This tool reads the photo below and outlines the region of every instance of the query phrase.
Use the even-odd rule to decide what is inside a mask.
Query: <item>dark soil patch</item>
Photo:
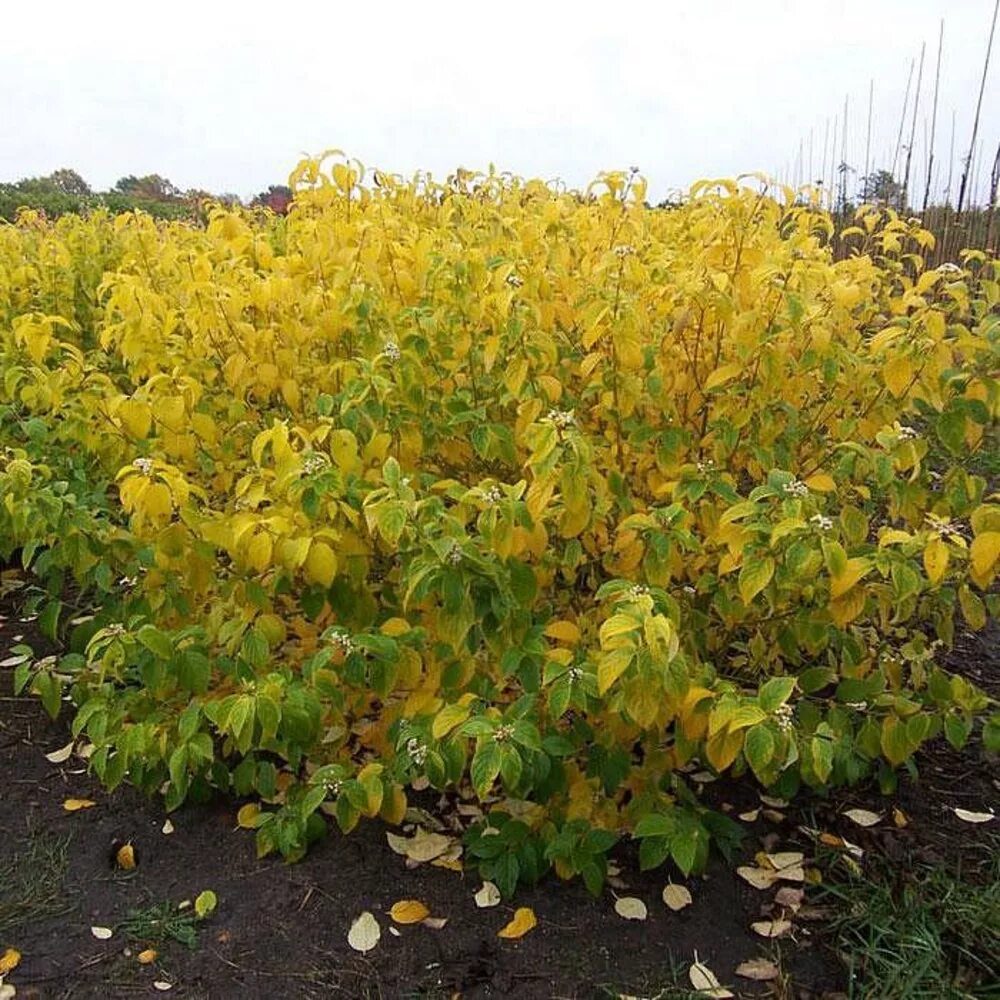
[[[686,968],[696,951],[725,984],[747,997],[776,995],[766,986],[735,978],[735,965],[751,957],[774,955],[775,949],[748,928],[766,909],[765,896],[746,885],[721,860],[689,883],[695,903],[673,914],[659,900],[666,872],[640,873],[627,846],[618,855],[627,894],[642,897],[650,909],[647,922],[628,922],[615,915],[610,891],[594,900],[579,883],[565,884],[552,877],[515,900],[536,910],[539,926],[518,942],[500,941],[495,933],[511,917],[513,906],[476,909],[477,878],[425,865],[409,871],[387,845],[382,824],[366,823],[347,838],[333,832],[296,865],[255,857],[252,834],[236,828],[236,804],[227,800],[181,810],[170,817],[176,831],[165,836],[163,807],[126,787],[107,796],[76,759],[53,765],[43,755],[68,743],[67,721],[50,722],[35,698],[13,698],[9,671],[0,671],[0,771],[4,776],[0,831],[0,870],[23,871],[37,845],[66,843],[61,912],[41,910],[15,928],[0,929],[0,951],[11,945],[24,953],[20,966],[8,978],[22,998],[105,998],[164,995],[181,998],[444,997],[588,998],[655,995],[676,982],[687,983]],[[927,753],[920,784],[904,783],[894,800],[910,817],[909,827],[887,831],[890,839],[925,843],[949,852],[982,845],[982,836],[945,812],[951,803],[982,809],[992,785],[975,748],[962,755]],[[203,889],[213,889],[220,900],[217,913],[200,926],[193,950],[174,941],[130,940],[121,928],[106,942],[92,936],[90,926],[116,927],[133,911],[194,898]],[[840,965],[822,948],[818,925],[802,924],[793,940],[781,943],[782,965],[791,983],[783,997],[817,997],[844,989]],[[392,937],[385,912],[398,898],[418,898],[449,921],[445,928],[404,927]],[[847,802],[872,806],[872,798],[856,793],[814,802],[815,824],[841,831],[855,842],[877,840],[838,815]],[[745,848],[791,847],[808,815],[797,810],[781,825],[761,820],[751,827]],[[378,916],[384,934],[378,947],[365,957],[350,950],[346,939],[351,920],[366,908]],[[706,794],[737,812],[759,803],[750,783],[709,784]],[[0,622],[0,659],[19,633],[38,650],[45,646],[31,625],[12,617]],[[132,840],[140,862],[134,872],[117,871],[110,860],[115,840]],[[95,808],[67,814],[62,802],[68,797],[95,799]],[[154,965],[139,965],[136,954],[151,944],[160,952]],[[157,993],[155,980],[172,983],[170,993]],[[988,669],[1000,677],[1000,664],[991,659]]]

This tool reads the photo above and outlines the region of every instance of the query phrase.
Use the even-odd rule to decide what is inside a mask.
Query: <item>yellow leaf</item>
[[[634,655],[634,650],[628,647],[624,647],[603,654],[598,664],[597,676],[599,694],[605,694],[630,666]]]
[[[804,481],[806,486],[812,491],[823,493],[832,492],[836,490],[836,483],[832,476],[826,473],[819,472],[809,477]]]
[[[248,803],[241,806],[237,813],[237,826],[244,829],[255,829],[258,816],[260,813],[260,806],[256,803]]]
[[[410,626],[406,619],[395,617],[387,620],[379,627],[382,634],[392,637],[397,637],[410,631]]]
[[[990,573],[1000,557],[1000,531],[986,531],[976,537],[971,544],[970,551],[971,564],[974,572],[979,577],[985,577]]]
[[[337,573],[337,560],[333,549],[325,542],[321,540],[314,540],[311,545],[303,567],[306,579],[328,588],[332,583]]]
[[[64,801],[63,806],[64,810],[68,812],[74,812],[94,807],[96,802],[86,799],[81,799],[69,798]]]
[[[144,439],[149,435],[152,425],[152,410],[148,404],[134,399],[125,399],[118,408],[116,415],[129,436],[134,439]]]
[[[138,963],[145,965],[152,964],[157,959],[158,955],[157,950],[149,948],[142,951],[137,955]]]
[[[883,371],[883,375],[886,386],[894,397],[899,398],[906,392],[913,375],[913,367],[911,361],[905,357],[897,357],[890,360],[886,365]]]
[[[580,637],[580,630],[575,624],[567,620],[558,620],[548,624],[544,631],[545,635],[556,640],[573,644],[579,641]]]
[[[664,902],[671,910],[676,912],[692,904],[693,900],[690,891],[684,886],[669,883],[664,888],[662,892],[662,898]]]
[[[0,957],[0,977],[3,977],[17,967],[21,958],[21,953],[17,950],[13,948],[7,948]]]
[[[717,771],[722,772],[733,763],[743,746],[745,735],[744,729],[732,733],[727,729],[709,740],[706,744],[705,751],[707,759]]]
[[[931,583],[937,585],[943,578],[946,572],[949,560],[949,550],[943,539],[935,534],[928,542],[924,550],[923,557],[924,568]]]
[[[624,919],[633,920],[646,920],[648,915],[648,911],[645,903],[640,898],[627,896],[616,899],[614,906],[615,912]]]
[[[506,939],[518,939],[537,926],[537,919],[533,910],[528,907],[519,907],[515,912],[513,919],[498,932],[497,936]]]
[[[397,901],[390,909],[389,914],[393,921],[399,924],[405,925],[419,923],[431,914],[429,910],[421,901],[409,899]]]
[[[842,572],[832,577],[830,594],[832,599],[836,599],[845,594],[871,570],[871,563],[866,558],[857,557],[848,559]]]
[[[351,948],[362,953],[370,952],[378,943],[381,936],[381,929],[376,919],[370,911],[365,911],[352,922],[348,935],[348,943]]]
[[[727,383],[740,374],[743,370],[742,364],[738,363],[729,363],[715,370],[709,375],[704,384],[704,390],[709,391]]]
[[[124,870],[132,870],[136,868],[137,862],[134,847],[131,842],[127,842],[116,850],[115,860],[118,867]]]

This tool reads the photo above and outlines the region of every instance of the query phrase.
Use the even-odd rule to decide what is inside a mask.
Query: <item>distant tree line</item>
[[[21,208],[42,211],[49,219],[70,213],[81,214],[98,209],[105,209],[115,214],[141,210],[158,219],[171,220],[186,219],[197,221],[201,215],[201,208],[207,200],[229,204],[244,204],[238,196],[230,193],[216,194],[200,189],[181,190],[168,179],[157,174],[123,176],[107,191],[95,191],[77,171],[63,167],[47,176],[27,178],[11,183],[0,182],[0,218],[13,222]],[[285,185],[271,185],[247,202],[248,207],[262,207],[286,215],[292,200],[292,190]]]

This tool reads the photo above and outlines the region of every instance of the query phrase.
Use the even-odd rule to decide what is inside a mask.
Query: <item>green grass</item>
[[[192,949],[196,943],[198,921],[193,908],[181,910],[169,902],[161,902],[143,909],[129,912],[125,919],[118,924],[118,929],[137,942],[148,945],[174,940]]]
[[[24,926],[63,916],[74,909],[74,905],[64,888],[64,879],[68,864],[67,853],[69,838],[34,832],[30,837],[25,846],[5,861],[0,862],[0,937],[8,936]]]
[[[861,877],[854,876],[845,881],[826,884],[823,902],[835,904],[837,913],[829,927],[837,950],[849,971],[851,1000],[982,1000],[1000,998],[1000,850],[994,849],[988,869],[973,882],[943,869],[924,866],[891,866],[885,861]]]

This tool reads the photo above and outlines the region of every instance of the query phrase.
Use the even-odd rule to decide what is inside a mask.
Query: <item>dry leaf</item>
[[[690,891],[684,886],[669,883],[664,888],[662,892],[662,897],[665,904],[673,911],[678,911],[692,904],[693,900]]]
[[[742,821],[752,823],[756,821],[760,814],[761,810],[759,807],[752,810],[738,814],[738,818]]]
[[[646,920],[648,915],[646,904],[639,898],[626,896],[617,899],[614,906],[615,912],[620,916],[628,920]]]
[[[882,820],[882,815],[863,809],[857,808],[844,811],[843,815],[859,826],[867,828],[875,825]]]
[[[516,910],[512,920],[499,931],[497,936],[506,939],[519,939],[531,930],[537,925],[537,919],[533,910],[528,907],[521,907]]]
[[[778,878],[777,874],[771,870],[757,867],[747,866],[741,866],[737,868],[737,874],[755,888],[759,890],[769,889]]]
[[[90,929],[93,936],[99,940],[107,940],[111,938],[113,934],[112,928],[110,928],[99,926],[92,926]]]
[[[352,922],[347,938],[349,946],[356,951],[366,953],[374,948],[380,940],[381,930],[377,921],[370,911],[365,911]]]
[[[475,893],[474,898],[477,907],[482,908],[488,908],[498,905],[501,901],[501,894],[498,888],[493,882],[485,881],[480,889]]]
[[[17,967],[21,959],[21,953],[16,949],[8,947],[0,957],[0,977],[3,977]]]
[[[696,951],[694,955],[695,960],[689,968],[689,979],[693,987],[704,996],[722,1000],[735,996],[732,992],[722,987],[714,972],[706,965],[700,961]]]
[[[45,759],[52,763],[57,764],[65,762],[72,754],[75,743],[75,740],[71,742],[59,749],[45,755]]]
[[[260,813],[260,806],[256,803],[247,803],[240,808],[237,813],[237,824],[239,828],[246,829],[255,829],[257,817]]]
[[[448,922],[448,918],[429,916],[421,921],[421,925],[436,930],[442,929]]]
[[[429,916],[430,911],[423,903],[417,900],[409,899],[397,901],[390,909],[389,914],[393,921],[399,924],[405,925],[419,923]]]
[[[784,886],[776,892],[775,902],[779,905],[795,912],[801,906],[805,893],[804,889],[788,886]]]
[[[907,826],[909,821],[905,813],[897,807],[893,807],[893,822],[897,828],[903,828]]]
[[[394,926],[390,925],[388,929],[391,936],[398,938],[402,936],[402,932]]]
[[[760,794],[759,798],[765,805],[775,809],[785,808],[789,804],[787,800],[766,795]]]
[[[139,963],[145,965],[152,964],[156,959],[158,955],[157,950],[150,948],[144,950],[138,954],[137,958]]]
[[[968,823],[979,824],[989,822],[995,818],[995,814],[991,812],[976,812],[957,807],[952,810],[958,818]]]
[[[172,822],[168,817],[163,824],[161,832],[165,835],[169,835],[174,833],[175,829]]]
[[[16,988],[11,984],[4,984],[0,979],[0,1000],[13,1000],[16,996]]]
[[[68,812],[74,812],[95,807],[97,802],[87,799],[79,799],[71,798],[65,800],[63,804],[64,810]]]
[[[782,812],[770,808],[762,810],[762,816],[769,821],[775,824],[779,824],[784,822],[786,818]]]
[[[134,847],[130,841],[120,846],[116,852],[115,857],[117,866],[124,870],[135,870],[137,862]]]
[[[452,847],[452,839],[442,834],[429,832],[419,827],[414,836],[409,838],[387,832],[387,841],[394,852],[405,856],[410,860],[417,863],[425,863],[441,856]]]
[[[760,958],[754,958],[741,963],[736,967],[735,972],[740,977],[757,981],[768,981],[778,978],[780,971],[777,965],[768,959]]]
[[[774,920],[760,921],[752,923],[751,926],[755,933],[767,938],[774,938],[782,936],[791,930],[792,923],[785,919],[776,919]]]
[[[801,866],[804,860],[804,854],[801,852],[777,852],[765,854],[766,858],[776,871]]]
[[[718,776],[704,770],[694,772],[691,776],[693,781],[703,784],[711,783],[718,780]]]
[[[163,992],[171,990],[173,988],[173,984],[167,981],[158,980],[153,982],[154,989]]]

